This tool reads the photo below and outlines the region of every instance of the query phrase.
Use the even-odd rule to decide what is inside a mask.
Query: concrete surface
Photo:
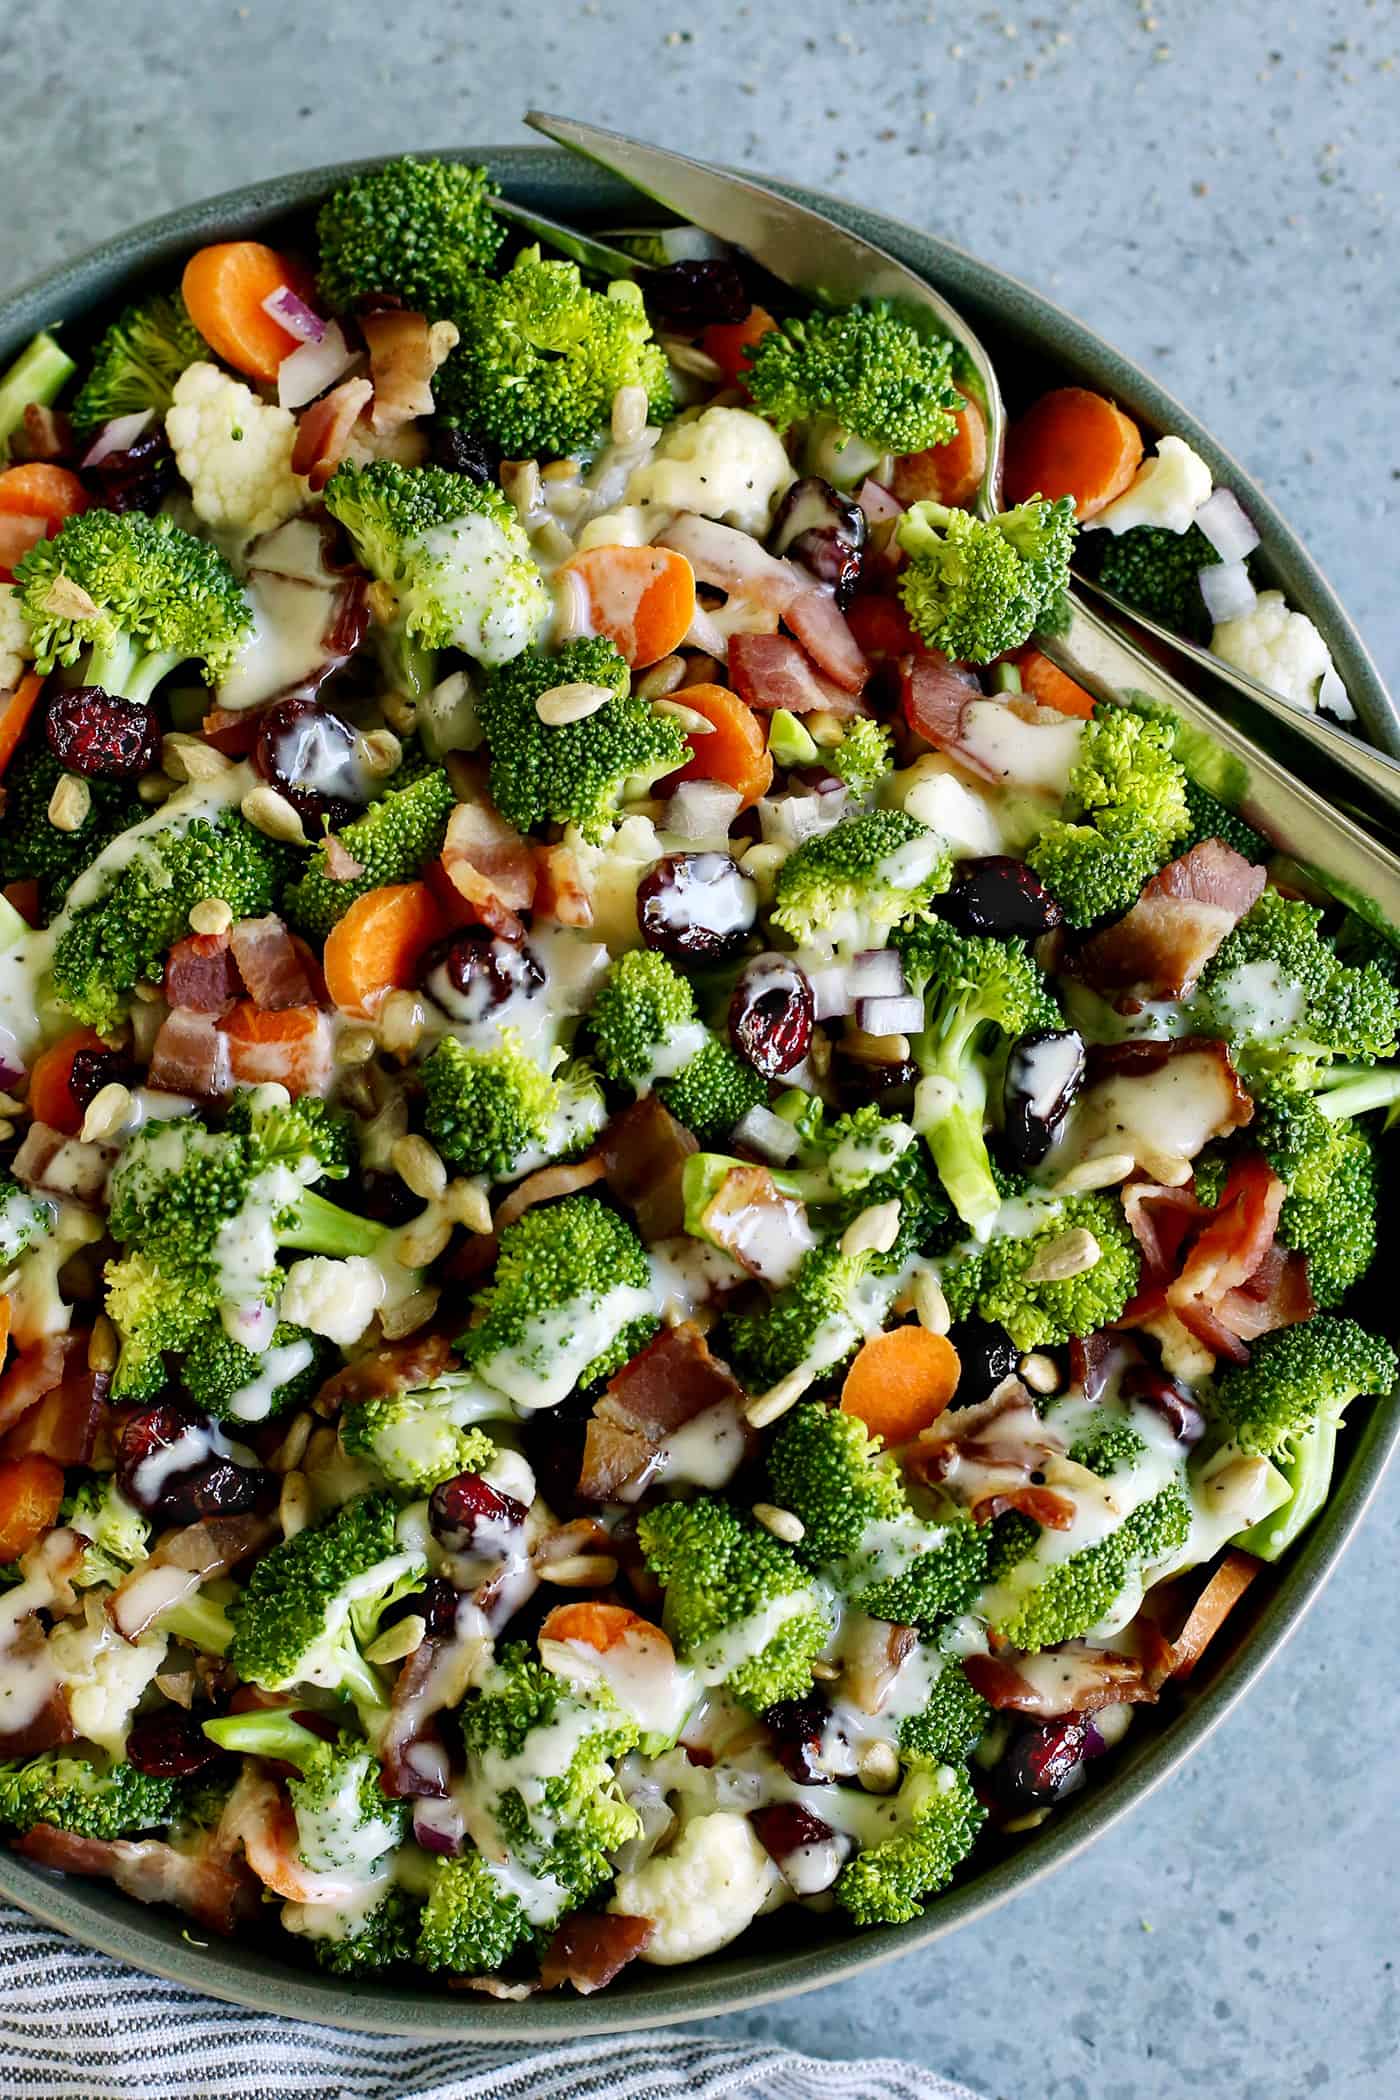
[[[1400,345],[1396,332],[1400,10],[1381,0],[1007,0],[991,8],[881,0],[807,0],[788,9],[722,0],[391,0],[247,0],[27,0],[0,41],[0,285],[14,284],[106,235],[184,201],[261,175],[364,152],[520,137],[513,113],[531,103],[580,113],[705,155],[805,179],[937,228],[1043,288],[1161,375],[1280,499],[1338,585],[1392,684],[1400,679],[1400,606],[1393,541],[1400,491]],[[1394,1779],[1400,1703],[1386,1600],[1393,1598],[1400,1497],[1392,1483],[1338,1577],[1265,1683],[1188,1768],[1115,1833],[1045,1886],[929,1954],[729,2024],[821,2053],[899,2052],[1008,2100],[1391,2100],[1400,2090],[1400,2019],[1392,1961],[1400,1934],[1400,1848]]]

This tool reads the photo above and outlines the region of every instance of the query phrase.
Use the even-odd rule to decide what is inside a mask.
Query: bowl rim
[[[363,2032],[506,2043],[629,2031],[753,2009],[925,1948],[1039,1882],[1075,1857],[1165,1781],[1222,1722],[1291,1635],[1320,1592],[1377,1489],[1400,1432],[1400,1403],[1379,1400],[1352,1442],[1344,1471],[1322,1516],[1241,1628],[1227,1632],[1206,1669],[1165,1724],[1134,1732],[1109,1773],[1025,1844],[938,1897],[916,1921],[783,1950],[715,1957],[676,1971],[632,1971],[642,1984],[591,1997],[540,1996],[515,2004],[427,1989],[367,1985],[294,1968],[247,1942],[208,1944],[189,1939],[179,1921],[100,1885],[53,1876],[0,1848],[0,1892],[42,1923],[157,1976],[248,2008]],[[1057,361],[1093,374],[1151,428],[1183,433],[1244,500],[1261,529],[1277,579],[1321,627],[1363,722],[1378,742],[1400,756],[1400,713],[1331,585],[1276,507],[1191,413],[1143,370],[1044,295],[939,236],[804,185],[772,179],[772,187],[815,206],[928,274],[953,301],[996,302],[998,322]],[[105,240],[0,299],[0,360],[39,328],[75,318],[108,301],[131,280],[204,238],[257,231],[305,208],[348,174],[395,157],[383,155],[288,173],[201,200]],[[417,149],[488,164],[506,191],[531,192],[542,206],[595,217],[624,205],[632,218],[651,216],[626,187],[553,146],[524,146]]]

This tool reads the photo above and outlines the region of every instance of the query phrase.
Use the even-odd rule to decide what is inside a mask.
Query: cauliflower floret
[[[164,1662],[169,1636],[159,1629],[148,1631],[133,1643],[124,1638],[108,1618],[98,1597],[90,1598],[84,1619],[61,1621],[50,1636],[49,1651],[66,1688],[74,1731],[118,1759],[123,1756],[128,1733],[138,1702]]]
[[[1281,590],[1262,591],[1251,612],[1215,626],[1211,644],[1212,652],[1253,677],[1302,710],[1316,711],[1318,683],[1331,667],[1330,651],[1317,628],[1305,614],[1288,609]]]
[[[436,639],[443,628],[449,629],[451,643],[488,668],[506,663],[541,638],[551,616],[551,604],[544,581],[531,555],[528,539],[518,524],[468,512],[425,533],[414,551],[427,557],[425,572],[405,592],[410,614],[421,599],[425,621]]]
[[[661,857],[664,850],[654,824],[648,817],[624,818],[603,847],[592,844],[570,827],[563,842],[572,850],[592,906],[591,933],[613,956],[640,945],[636,900],[639,883]]]
[[[693,418],[672,423],[664,431],[651,460],[633,473],[626,488],[628,506],[649,504],[677,512],[691,512],[724,522],[760,537],[766,534],[778,503],[796,477],[781,439],[765,421],[746,410],[716,405]]]
[[[1143,461],[1128,489],[1094,518],[1087,521],[1084,529],[1106,528],[1116,535],[1145,524],[1183,534],[1192,523],[1196,512],[1212,493],[1211,470],[1185,441],[1172,435],[1159,439],[1156,456]]]
[[[618,1876],[608,1910],[617,1913],[650,1918],[654,1933],[641,1958],[651,1964],[669,1966],[701,1958],[732,1942],[764,1908],[780,1897],[786,1884],[744,1815],[722,1812],[697,1816],[685,1824],[673,1848]]]
[[[379,1266],[366,1255],[345,1258],[307,1257],[290,1265],[280,1301],[279,1318],[321,1335],[343,1348],[351,1346],[361,1338],[386,1295],[386,1280]]]
[[[600,514],[587,522],[579,533],[577,543],[580,550],[607,545],[640,546],[648,545],[663,521],[659,513],[642,509],[639,504],[629,503]]]
[[[207,362],[191,365],[176,382],[165,428],[182,476],[190,486],[196,516],[209,526],[252,533],[272,529],[302,508],[307,500],[306,484],[290,470],[297,423],[289,410],[261,401],[247,386]]]
[[[888,791],[888,802],[942,835],[957,858],[995,856],[1007,851],[1006,841],[990,797],[968,783],[944,754],[935,752],[922,755],[909,769],[894,776]]]
[[[34,654],[28,625],[20,609],[18,594],[13,584],[2,584],[0,588],[0,691],[10,691],[18,685],[24,673],[24,665]]]

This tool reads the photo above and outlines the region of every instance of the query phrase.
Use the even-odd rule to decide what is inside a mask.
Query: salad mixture
[[[41,335],[0,382],[0,768],[0,1144],[0,1829],[28,1859],[180,1908],[202,1933],[282,1928],[286,1952],[349,1978],[421,1973],[509,1998],[712,1954],[779,1907],[871,1927],[912,1920],[982,1844],[1038,1823],[1193,1665],[1261,1566],[1285,1553],[1326,1502],[1344,1410],[1392,1387],[1395,1353],[1344,1308],[1375,1256],[1379,1129],[1400,1094],[1400,962],[1380,938],[1310,887],[1230,805],[1220,756],[1160,709],[1097,705],[1034,646],[1055,619],[1079,525],[1098,528],[1104,576],[1253,667],[1307,706],[1333,697],[1315,629],[1249,585],[1238,520],[1198,459],[1082,389],[1045,396],[1014,429],[1004,515],[975,516],[986,423],[954,353],[880,306],[800,313],[738,260],[683,232],[640,241],[638,281],[602,285],[507,238],[483,171],[408,159],[356,177],[324,204],[306,253],[220,242],[119,315],[78,362]]]

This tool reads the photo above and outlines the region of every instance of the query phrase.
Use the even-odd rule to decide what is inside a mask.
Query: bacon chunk
[[[0,1459],[43,1456],[65,1468],[89,1463],[95,1449],[111,1379],[80,1361],[0,1437]],[[76,1337],[85,1347],[86,1335]]]
[[[346,453],[354,427],[374,395],[371,381],[360,376],[344,379],[330,392],[310,404],[299,419],[291,462],[293,472],[305,476],[313,493],[323,489]]]
[[[935,747],[952,752],[958,749],[964,710],[970,701],[982,696],[976,676],[967,667],[954,664],[937,650],[925,650],[900,659],[901,710],[909,727]],[[983,771],[980,767],[969,765],[969,770]]]
[[[564,1919],[555,1932],[541,1963],[541,1981],[547,1990],[568,1983],[584,1996],[606,1987],[624,1967],[644,1951],[655,1931],[652,1919],[621,1914],[577,1912]]]
[[[85,1331],[69,1332],[46,1337],[20,1350],[11,1359],[0,1378],[0,1433],[5,1432],[30,1411],[42,1397],[62,1383],[71,1364],[75,1369],[84,1359],[88,1338]]]
[[[680,553],[689,561],[697,581],[730,595],[744,597],[784,617],[794,600],[812,585],[794,566],[768,553],[751,535],[713,520],[688,513],[680,517],[659,536],[656,544]]]
[[[177,1006],[167,1015],[155,1039],[148,1072],[151,1087],[205,1099],[217,1099],[229,1092],[232,1082],[227,1040],[218,1030],[214,1015]]]
[[[263,917],[237,920],[229,936],[237,973],[257,1007],[266,1012],[317,1004],[317,989],[297,943],[282,920],[271,912]]]
[[[1074,1519],[1073,1503],[1034,1480],[1067,1450],[1063,1437],[1039,1416],[1024,1385],[1010,1379],[986,1400],[972,1406],[945,1412],[934,1426],[939,1434],[922,1438],[902,1452],[903,1469],[912,1480],[941,1488],[979,1523],[987,1523],[1007,1509],[1019,1509],[1050,1529],[1066,1529]]]
[[[633,1212],[639,1235],[648,1245],[679,1232],[683,1221],[682,1177],[686,1159],[699,1149],[694,1135],[675,1119],[653,1093],[642,1098],[611,1120],[600,1136],[597,1147],[612,1195]]]
[[[1086,941],[1077,960],[1077,972],[1096,990],[1147,999],[1187,997],[1223,941],[1263,893],[1266,873],[1219,839],[1203,841],[1150,878],[1130,912]]]
[[[974,1689],[997,1710],[1018,1712],[1043,1721],[1093,1712],[1110,1705],[1152,1702],[1158,1697],[1159,1681],[1145,1660],[1073,1642],[1031,1656],[1012,1652],[995,1655],[969,1655],[963,1659],[963,1669]]]
[[[430,384],[436,371],[458,340],[458,330],[450,321],[430,324],[424,314],[386,308],[378,312],[361,316],[359,324],[369,349],[374,392],[370,418],[373,429],[381,435],[393,434],[420,416],[431,414],[435,405]]]
[[[725,1362],[713,1356],[703,1335],[691,1322],[662,1330],[653,1341],[612,1376],[598,1410],[613,1420],[650,1436],[663,1437],[721,1401],[742,1401],[745,1392]]]
[[[316,1412],[332,1419],[347,1404],[375,1398],[385,1398],[432,1383],[456,1364],[450,1344],[443,1334],[423,1331],[401,1341],[387,1343],[334,1374],[321,1387],[316,1398]]]
[[[798,715],[821,710],[844,716],[864,711],[854,695],[820,673],[798,642],[782,634],[734,634],[729,641],[728,666],[733,689],[748,706],[764,713],[783,709]]]
[[[179,1006],[198,1013],[222,1016],[243,993],[243,983],[228,932],[215,935],[190,934],[177,941],[168,956],[164,985],[166,999],[172,1008]]]
[[[592,898],[573,849],[562,845],[536,846],[537,882],[533,908],[536,919],[551,919],[561,924],[584,929],[593,923]]]
[[[10,1169],[15,1179],[25,1187],[55,1196],[71,1198],[81,1202],[96,1202],[103,1197],[108,1175],[117,1156],[117,1148],[71,1136],[42,1121],[31,1125],[14,1156]]]
[[[105,1840],[83,1837],[42,1822],[15,1841],[15,1849],[41,1865],[65,1872],[110,1880],[126,1894],[147,1903],[168,1903],[194,1917],[204,1929],[227,1937],[259,1912],[261,1897],[260,1885],[240,1862],[202,1850],[191,1853],[178,1851],[163,1840]]]
[[[858,696],[869,679],[870,667],[832,593],[815,585],[800,592],[789,604],[783,619],[822,674],[846,692]]]

